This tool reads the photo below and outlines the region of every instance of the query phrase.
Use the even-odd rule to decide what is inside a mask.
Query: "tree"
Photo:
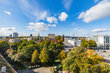
[[[31,45],[28,45],[22,48],[24,49],[21,50],[21,54],[22,52],[23,54],[26,58],[26,59],[30,60],[28,59],[31,59],[33,51],[35,50],[35,48],[33,44],[29,44]]]
[[[94,54],[95,50],[94,52],[90,50],[89,51],[83,47],[79,47],[75,48],[74,50],[72,50],[68,53],[66,58],[62,61],[63,69],[66,70],[67,70],[73,73],[109,73],[110,71],[110,65],[109,64],[104,62],[103,58],[99,56],[95,53]]]
[[[17,53],[10,58],[16,62],[24,62],[25,60],[25,56],[21,53]]]
[[[20,45],[20,42],[14,42],[11,46],[12,49],[17,50],[19,45]]]
[[[91,40],[87,41],[88,40],[82,40],[81,45],[82,47],[86,47],[92,49],[92,48],[97,47],[97,45],[95,41]]]
[[[18,47],[17,52],[22,52],[20,51],[24,48],[23,47],[27,46],[27,42],[29,42],[25,39],[23,39]]]
[[[56,57],[57,59],[56,55],[57,57],[56,52],[56,46],[52,41],[49,46],[49,50],[48,48],[50,59],[49,58],[49,63],[51,63],[51,64],[55,62]]]
[[[62,38],[59,34],[56,38],[57,40],[61,40]]]
[[[41,52],[39,57],[42,63],[48,63],[49,59],[49,54],[47,49],[45,48],[43,48]]]
[[[0,51],[3,55],[5,51],[10,48],[10,47],[7,41],[0,41]]]
[[[35,63],[39,61],[39,55],[37,50],[35,50],[32,55],[31,62],[31,63]]]
[[[11,50],[8,55],[9,58],[13,58],[11,57],[17,53],[16,50]]]
[[[7,49],[6,52],[7,56],[12,50],[13,52],[13,49]]]
[[[97,45],[95,41],[91,40],[89,40],[87,46],[87,47],[93,49],[91,48],[97,47]]]
[[[26,43],[27,45],[34,44],[36,43],[32,40],[31,40]]]
[[[101,62],[100,64],[99,62],[99,65],[101,69],[101,73],[110,73],[110,65],[109,64],[105,62]]]
[[[59,55],[59,58],[61,61],[66,58],[66,54],[64,50],[62,50]]]
[[[83,47],[87,47],[88,43],[88,41],[86,40],[82,40],[81,45]]]

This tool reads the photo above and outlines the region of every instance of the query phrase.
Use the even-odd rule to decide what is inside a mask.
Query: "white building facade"
[[[98,48],[101,49],[110,49],[110,36],[106,35],[98,35],[94,36],[94,41],[96,41],[97,45]]]

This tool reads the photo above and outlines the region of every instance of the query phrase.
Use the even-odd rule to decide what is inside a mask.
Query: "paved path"
[[[25,70],[21,72],[17,72],[20,73],[51,73],[51,67],[39,67],[41,68],[37,68],[32,70]]]

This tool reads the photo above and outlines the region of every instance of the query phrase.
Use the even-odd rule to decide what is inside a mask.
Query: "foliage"
[[[59,55],[59,58],[61,61],[66,58],[66,54],[64,50],[62,50]]]
[[[17,54],[13,55],[11,59],[17,62],[23,62],[25,60],[25,56],[21,53],[15,53]]]
[[[26,58],[27,59],[31,59],[33,51],[35,50],[35,48],[33,44],[29,44],[31,45],[28,45],[22,48],[24,49],[21,50],[21,54],[22,52],[23,54]]]
[[[39,60],[39,55],[37,50],[35,50],[32,55],[31,63],[37,63]]]
[[[61,40],[63,38],[59,35],[57,36],[56,37],[57,40]]]
[[[11,48],[10,47],[7,41],[0,41],[0,49],[1,53],[4,53],[7,49]]]
[[[84,47],[90,48],[91,49],[95,47],[97,47],[97,45],[95,41],[91,40],[87,41],[88,40],[82,40],[81,46]]]
[[[17,50],[19,45],[20,45],[20,42],[14,42],[11,46],[12,49]]]
[[[6,52],[7,56],[12,50],[13,52],[13,49],[7,49]]]
[[[95,41],[91,40],[89,40],[88,43],[87,47],[90,48],[97,47],[97,45]]]
[[[11,57],[17,53],[16,50],[11,50],[8,55],[9,58],[13,58]]]
[[[43,48],[41,52],[39,57],[42,63],[48,63],[49,59],[49,54],[47,49],[45,48]]]
[[[66,58],[62,61],[63,69],[66,70],[67,70],[73,73],[109,73],[110,71],[110,65],[109,64],[104,62],[104,59],[100,56],[99,56],[95,53],[96,52],[92,50],[88,50],[82,47],[77,47],[79,48],[74,48],[76,49],[72,50],[68,53]]]
[[[88,43],[88,41],[86,40],[82,40],[81,45],[83,47],[87,47]]]

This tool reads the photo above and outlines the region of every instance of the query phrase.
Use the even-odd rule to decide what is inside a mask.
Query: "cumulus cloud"
[[[65,9],[68,10],[70,9],[72,2],[72,0],[62,0],[62,4],[63,4]]]
[[[61,21],[65,21],[68,17],[67,13],[63,12],[62,12],[59,17],[59,18]]]
[[[96,5],[92,7],[85,12],[82,12],[79,16],[78,18],[81,19],[83,19],[84,22],[88,23],[99,19],[104,18],[108,16],[110,16],[110,0],[104,0],[100,2]]]
[[[57,23],[59,22],[56,20],[59,20],[55,17],[50,16],[52,17],[47,17],[47,21],[50,23]]]
[[[40,15],[37,14],[36,16],[38,17],[37,20],[45,20],[46,19],[48,15],[47,11],[42,11],[44,12],[40,12]]]
[[[110,29],[95,29],[91,32],[103,32],[110,31]]]
[[[56,25],[54,24],[52,25],[48,24],[48,26],[52,27],[56,27]]]
[[[5,36],[9,36],[11,34],[13,34],[11,33],[15,31],[15,27],[9,27],[7,28],[1,28],[0,31],[0,35]]]
[[[3,11],[8,15],[11,15],[11,12],[7,11]]]
[[[48,30],[48,25],[42,22],[38,22],[33,24],[31,23],[28,27],[29,29],[35,31],[33,32],[38,32],[36,33],[46,31]]]

